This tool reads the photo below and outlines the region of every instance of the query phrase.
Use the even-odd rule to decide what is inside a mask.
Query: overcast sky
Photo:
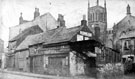
[[[0,31],[1,37],[5,42],[5,48],[7,45],[9,35],[8,33],[9,27],[11,27],[19,24],[19,20],[20,12],[24,13],[23,14],[23,18],[26,20],[32,20],[33,18],[33,14],[36,6],[37,8],[38,6],[41,15],[47,12],[50,12],[57,20],[58,13],[63,14],[66,22],[66,26],[69,27],[73,27],[80,24],[80,20],[82,19],[82,15],[85,14],[87,15],[87,8],[88,0],[0,0],[0,27],[1,25],[0,29],[3,29]],[[106,0],[107,4],[107,12],[108,28],[110,28],[114,25],[113,24],[118,22],[123,18],[126,16],[126,10],[127,4],[129,4],[131,8],[131,11],[132,15],[135,15],[135,0]],[[89,0],[90,2],[90,6],[95,6],[96,4],[96,0]],[[104,0],[99,0],[99,5],[104,6]]]

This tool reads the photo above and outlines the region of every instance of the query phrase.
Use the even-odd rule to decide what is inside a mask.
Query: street
[[[0,79],[94,79],[96,78],[91,78],[77,77],[79,78],[75,77],[74,78],[72,77],[65,77],[51,76],[45,75],[45,76],[34,74],[30,74],[26,73],[27,75],[22,74],[24,75],[20,74],[22,73],[17,74],[19,73],[5,72],[0,71]],[[122,78],[115,78],[118,79],[135,79],[135,75],[127,75]],[[14,72],[14,71],[13,70],[13,72]],[[35,76],[32,76],[33,75]]]
[[[10,71],[1,71],[0,69],[0,79],[94,79],[96,78],[84,77],[85,76],[81,77],[83,76],[75,77],[64,77],[56,76],[48,75],[44,75],[29,73],[22,72]]]
[[[43,79],[41,78],[32,77],[26,76],[18,75],[7,73],[0,73],[0,79]]]

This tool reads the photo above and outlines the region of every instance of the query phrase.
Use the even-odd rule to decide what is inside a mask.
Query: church
[[[106,38],[107,28],[107,11],[106,4],[106,0],[104,2],[104,7],[100,6],[99,4],[99,0],[97,0],[97,4],[96,5],[91,7],[90,4],[90,0],[88,3],[88,15],[87,13],[88,17],[88,25],[89,27],[93,32],[95,36],[95,38],[100,40],[101,43],[102,41],[105,45]]]

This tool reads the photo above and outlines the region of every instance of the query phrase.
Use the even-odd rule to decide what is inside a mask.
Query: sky
[[[23,18],[26,20],[33,20],[35,7],[39,8],[40,13],[41,15],[47,12],[50,12],[57,20],[58,14],[63,14],[66,22],[66,26],[69,27],[73,27],[79,25],[83,15],[85,14],[87,17],[87,14],[88,0],[0,0],[0,36],[5,42],[5,47],[7,47],[8,43],[9,31],[9,27],[11,27],[19,24],[19,20],[20,12],[24,13],[23,14]],[[131,14],[135,16],[135,0],[106,0],[107,10],[107,14],[108,28],[110,28],[115,24],[113,23],[117,23],[126,16],[126,8],[128,4],[130,5],[131,9]],[[89,0],[90,4],[90,6],[95,6],[96,4],[96,0]],[[99,0],[99,5],[104,6],[104,0]]]

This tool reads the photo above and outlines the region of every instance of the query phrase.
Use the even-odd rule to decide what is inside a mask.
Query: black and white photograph
[[[135,79],[135,0],[0,0],[0,79]]]

